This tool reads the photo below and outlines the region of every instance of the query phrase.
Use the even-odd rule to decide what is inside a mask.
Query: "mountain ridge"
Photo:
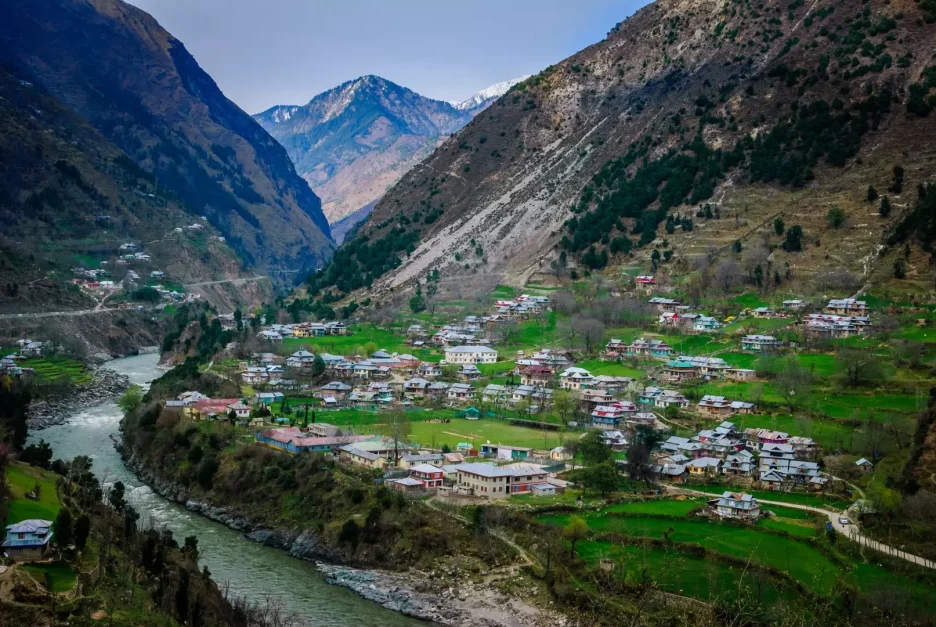
[[[371,287],[368,297],[409,288],[438,270],[442,283],[464,290],[471,282],[522,284],[532,277],[546,280],[559,256],[579,272],[622,266],[649,270],[651,252],[686,269],[710,247],[731,255],[736,241],[744,247],[763,240],[776,264],[804,277],[832,260],[865,275],[888,257],[877,252],[913,197],[905,198],[893,216],[880,215],[867,199],[868,184],[887,189],[893,167],[904,164],[907,141],[921,147],[907,168],[907,192],[936,173],[936,155],[930,147],[934,128],[925,116],[936,106],[929,80],[936,30],[920,5],[877,2],[736,3],[719,0],[659,0],[613,28],[605,38],[519,84],[407,174],[384,196],[355,237],[336,253],[337,262],[310,280],[310,294],[333,289],[340,294]],[[801,250],[785,251],[769,226],[779,216],[802,227],[806,241]],[[825,216],[832,206],[840,208],[854,228],[833,235]]]
[[[376,75],[366,75],[345,82],[317,95],[304,105],[277,105],[254,115],[255,119],[285,147],[297,170],[322,198],[324,211],[332,225],[353,217],[355,224],[367,216],[369,207],[410,168],[428,156],[443,139],[460,128],[486,107],[514,81],[507,81],[482,90],[456,107],[450,103],[423,96],[412,90]],[[348,229],[348,222],[343,222],[342,233]]]
[[[37,5],[21,0],[13,0],[5,5],[0,27],[0,57],[20,76],[31,81],[78,113],[163,186],[169,188],[195,215],[205,215],[235,249],[244,264],[278,275],[280,270],[307,271],[326,262],[334,246],[318,198],[298,175],[283,148],[246,114],[226,97],[180,42],[143,11],[118,0],[52,0]]]

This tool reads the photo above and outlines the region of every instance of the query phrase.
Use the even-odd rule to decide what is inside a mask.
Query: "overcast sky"
[[[183,43],[227,95],[249,113],[256,113],[276,104],[304,104],[316,94],[361,75],[376,74],[421,93],[441,100],[462,100],[492,83],[536,72],[603,38],[611,27],[647,2],[643,0],[475,0],[457,3],[445,0],[144,0],[128,0],[148,12]]]

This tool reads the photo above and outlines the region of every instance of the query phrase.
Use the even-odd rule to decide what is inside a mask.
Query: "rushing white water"
[[[51,445],[56,458],[71,459],[82,454],[93,458],[93,470],[100,479],[108,483],[122,481],[127,488],[128,500],[140,514],[142,521],[150,520],[156,526],[169,528],[180,543],[188,535],[197,535],[201,565],[207,566],[216,581],[229,584],[232,594],[258,600],[270,595],[279,597],[287,610],[313,626],[334,627],[379,625],[387,627],[410,627],[428,624],[381,607],[360,597],[349,590],[327,584],[313,564],[289,557],[285,552],[260,545],[219,524],[192,513],[160,496],[145,485],[126,467],[116,450],[112,438],[118,431],[121,413],[113,399],[74,414],[64,423],[31,434],[30,441],[44,439]],[[149,354],[110,361],[106,367],[128,376],[133,383],[145,386],[161,373],[156,367],[159,355]]]

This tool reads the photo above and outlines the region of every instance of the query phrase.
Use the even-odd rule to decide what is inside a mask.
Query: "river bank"
[[[30,431],[38,431],[54,425],[63,424],[73,413],[81,411],[122,394],[132,384],[128,376],[103,367],[97,367],[93,371],[90,383],[85,386],[73,385],[59,392],[49,392],[45,398],[33,400],[29,407],[28,423]]]
[[[311,530],[299,531],[265,526],[238,512],[189,498],[185,488],[152,473],[134,456],[129,454],[118,442],[117,446],[126,466],[144,483],[164,498],[182,505],[186,510],[223,525],[262,545],[283,551],[293,558],[314,563],[328,583],[348,589],[368,600],[401,614],[436,624],[454,627],[553,627],[567,624],[566,618],[556,612],[546,611],[499,590],[496,584],[510,577],[517,586],[535,593],[523,578],[513,573],[497,578],[460,571],[457,566],[443,567],[429,573],[410,572],[393,572],[376,569],[361,569],[343,565],[348,557],[343,551],[323,544]]]
[[[282,615],[296,617],[298,625],[314,625],[318,627],[345,627],[354,624],[388,627],[420,627],[424,622],[384,608],[343,587],[328,584],[313,562],[291,558],[287,553],[247,539],[243,535],[164,498],[139,479],[123,462],[111,441],[117,438],[122,414],[114,396],[90,407],[69,412],[63,422],[30,434],[27,443],[35,443],[41,438],[51,445],[55,458],[70,459],[80,455],[92,457],[94,474],[106,487],[119,480],[126,486],[126,499],[141,516],[140,525],[170,530],[177,540],[193,535],[199,539],[199,566],[208,568],[213,578],[233,596],[262,604],[273,598]],[[156,354],[141,355],[109,361],[107,368],[129,377],[130,383],[145,387],[161,374]]]

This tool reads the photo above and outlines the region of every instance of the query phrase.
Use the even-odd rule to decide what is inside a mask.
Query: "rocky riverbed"
[[[340,565],[351,560],[345,548],[322,544],[314,532],[268,528],[235,511],[190,499],[183,487],[155,475],[146,469],[138,459],[121,450],[127,466],[145,483],[163,497],[184,505],[189,510],[244,534],[248,538],[256,542],[288,552],[292,557],[314,562],[330,584],[342,586],[384,607],[436,624],[458,627],[560,627],[567,624],[566,618],[559,613],[538,608],[524,601],[522,596],[505,594],[497,586],[494,577],[474,581],[454,567],[429,573],[410,572],[406,573],[354,568]],[[531,586],[520,576],[507,574],[527,590]]]
[[[95,368],[91,381],[87,386],[72,386],[60,392],[50,392],[45,398],[33,400],[29,408],[29,430],[40,430],[51,425],[62,424],[70,415],[122,393],[131,385],[128,377],[105,368]]]

